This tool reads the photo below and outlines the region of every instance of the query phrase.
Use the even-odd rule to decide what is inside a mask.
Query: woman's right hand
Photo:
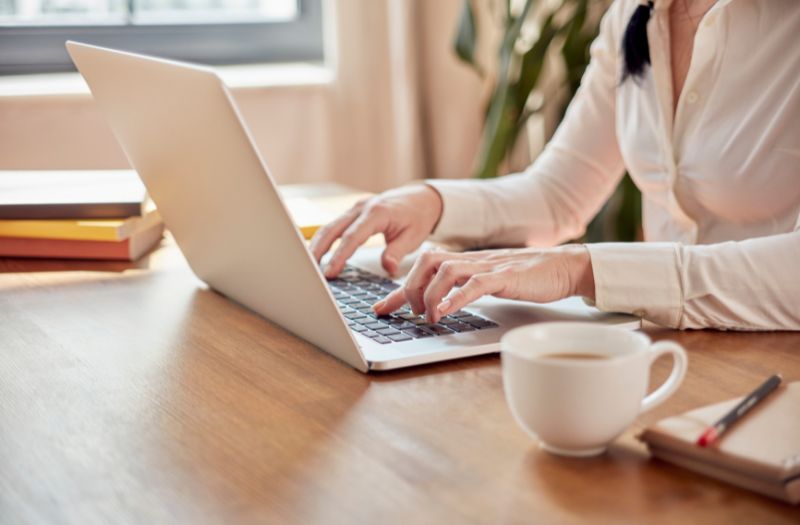
[[[439,193],[430,186],[420,184],[391,190],[359,202],[337,219],[317,231],[312,240],[310,248],[318,263],[335,241],[341,237],[341,242],[326,266],[324,273],[327,279],[335,278],[341,272],[350,256],[373,234],[383,233],[386,243],[381,259],[382,266],[391,275],[395,274],[403,257],[417,249],[433,230],[442,214],[443,203]]]

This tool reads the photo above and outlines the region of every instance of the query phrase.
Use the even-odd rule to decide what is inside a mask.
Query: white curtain
[[[482,79],[472,70],[458,61],[451,48],[463,0],[330,0],[327,4],[327,34],[332,37],[327,50],[336,74],[331,96],[331,133],[336,180],[346,184],[375,191],[427,177],[470,177],[482,125],[489,78]],[[496,35],[487,2],[481,2],[480,27],[490,44]],[[493,45],[483,46],[490,53]]]

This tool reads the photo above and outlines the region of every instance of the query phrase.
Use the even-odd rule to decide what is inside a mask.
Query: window
[[[73,70],[64,46],[65,41],[71,39],[93,44],[177,59],[212,64],[313,60],[321,60],[323,52],[321,0],[0,0],[0,74]]]

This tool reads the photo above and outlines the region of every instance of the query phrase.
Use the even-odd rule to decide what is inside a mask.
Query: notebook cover
[[[136,232],[127,239],[119,241],[104,241],[0,237],[0,257],[56,258],[61,259],[75,259],[120,260],[131,261],[135,260],[148,251],[160,241],[164,230],[164,225],[160,222]]]
[[[322,226],[333,220],[346,211],[356,202],[374,195],[369,193],[339,195],[320,197],[290,197],[285,200],[287,208],[294,222],[305,239],[311,239],[318,229]]]
[[[784,384],[727,431],[714,445],[707,447],[696,446],[696,441],[705,430],[742,400],[739,398],[693,410],[681,415],[664,419],[647,429],[640,437],[653,451],[658,451],[663,458],[666,453],[673,457],[682,457],[682,466],[707,473],[721,471],[729,472],[733,475],[778,485],[796,482],[800,477],[800,382]]]
[[[656,457],[670,463],[719,480],[774,498],[794,504],[800,503],[800,476],[784,482],[771,481],[746,475],[740,472],[698,461],[694,458],[682,454],[673,450],[663,449],[657,446],[649,445],[650,452]]]
[[[143,216],[113,219],[86,219],[26,220],[20,220],[0,219],[0,237],[16,237],[50,239],[89,240],[100,240],[117,241],[126,239],[138,229],[143,229],[161,222],[161,218],[156,210],[151,210]]]
[[[85,170],[77,171],[65,170],[61,171],[0,171],[0,219],[71,219],[128,217],[142,214],[147,191],[134,170]]]

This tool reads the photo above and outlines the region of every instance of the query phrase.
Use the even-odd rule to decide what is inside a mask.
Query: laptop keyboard
[[[498,324],[462,309],[443,318],[437,323],[428,323],[424,316],[415,316],[407,305],[388,316],[379,316],[373,312],[372,305],[400,286],[387,278],[347,265],[338,278],[327,281],[338,306],[344,314],[350,329],[381,344],[399,343],[413,340],[492,328]]]

